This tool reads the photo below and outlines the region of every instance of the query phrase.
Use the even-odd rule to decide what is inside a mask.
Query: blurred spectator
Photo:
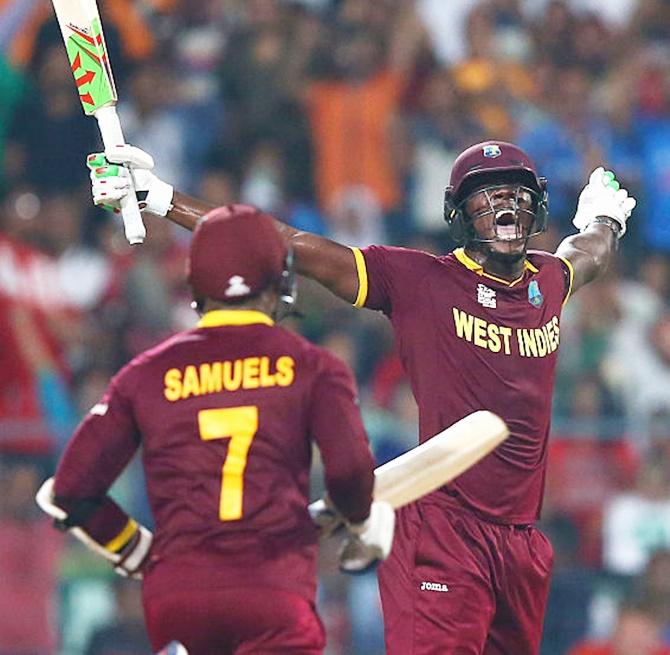
[[[670,655],[670,647],[664,645],[661,635],[660,628],[651,611],[646,606],[632,604],[621,608],[615,629],[611,639],[602,642],[598,641],[585,641],[569,651],[569,655]]]
[[[468,53],[466,58],[454,67],[453,74],[458,88],[469,98],[471,110],[484,128],[484,138],[492,138],[512,141],[515,130],[512,114],[515,103],[530,98],[533,94],[533,81],[525,64],[525,43],[515,46],[495,41],[497,32],[494,15],[487,4],[483,4],[474,9],[468,17],[467,30]],[[544,171],[540,164],[539,170]]]
[[[386,242],[386,236],[384,232],[383,212],[378,200],[372,191],[364,186],[351,186],[341,190],[333,197],[327,217],[331,226],[330,237],[336,241],[349,246],[364,247],[374,244],[382,244]]]
[[[0,651],[4,655],[47,655],[55,653],[58,639],[57,616],[58,563],[61,549],[62,535],[53,529],[51,522],[37,507],[34,498],[47,469],[46,463],[33,457],[1,453],[0,458],[0,596]]]
[[[86,170],[82,165],[87,154],[95,149],[98,139],[95,121],[84,120],[81,105],[73,84],[72,73],[61,42],[47,47],[39,53],[34,72],[35,90],[25,96],[15,112],[13,124],[9,132],[5,161],[5,170],[10,182],[15,183],[19,179],[32,185],[42,193],[64,193],[81,189],[87,182]]]
[[[590,103],[590,81],[586,71],[576,66],[557,71],[547,104],[551,112],[545,112],[539,121],[528,123],[520,126],[516,142],[529,153],[540,171],[551,181],[549,188],[552,219],[563,235],[569,233],[574,229],[571,222],[576,206],[576,200],[586,178],[595,167],[607,159],[601,147],[608,133],[607,124],[603,117],[593,110]]]
[[[648,287],[646,297],[641,293],[637,304],[644,306],[646,299],[646,309],[640,307],[637,321],[632,317],[615,334],[616,339],[607,362],[607,371],[611,380],[619,386],[625,405],[629,425],[641,448],[649,448],[655,418],[670,415],[670,314],[665,306],[658,306],[658,298]],[[635,366],[631,366],[630,362],[635,362]]]
[[[592,598],[596,569],[585,566],[580,552],[581,538],[579,525],[566,513],[555,504],[550,486],[544,500],[543,513],[540,527],[550,540],[554,550],[554,558],[552,579],[548,596],[541,651],[541,655],[563,655],[587,633],[589,609]]]
[[[410,224],[405,227],[404,234],[417,229],[431,231],[441,230],[444,225],[442,198],[447,181],[446,176],[456,157],[464,148],[478,140],[484,131],[481,121],[472,113],[463,93],[458,89],[449,69],[437,69],[427,80],[418,103],[418,110],[411,115],[408,128],[413,140],[414,150],[411,172],[411,207],[415,225]]]
[[[330,209],[337,195],[351,186],[365,186],[374,194],[383,211],[388,212],[397,207],[400,201],[400,188],[397,173],[393,166],[394,142],[393,131],[407,73],[413,65],[416,44],[423,34],[412,32],[416,43],[408,45],[399,36],[403,25],[415,19],[414,15],[401,15],[404,22],[395,25],[395,31],[388,35],[388,44],[371,24],[365,21],[366,15],[359,0],[348,0],[342,4],[340,19],[334,26],[332,56],[329,62],[330,73],[309,84],[307,100],[315,148],[315,173],[319,202],[322,209]]]
[[[608,572],[627,577],[642,574],[652,554],[657,550],[670,548],[670,477],[668,473],[668,465],[665,457],[659,458],[660,452],[652,453],[640,470],[635,487],[629,490],[618,493],[605,503],[603,523],[603,564]]]
[[[187,163],[188,189],[195,190],[202,174],[203,165],[212,143],[217,141],[225,123],[226,105],[222,106],[220,94],[219,65],[225,54],[233,24],[236,18],[234,9],[214,0],[173,0],[169,11],[159,12],[154,21],[157,30],[162,36],[161,49],[172,73],[169,93],[183,134],[182,143],[184,159]]]
[[[178,187],[193,188],[185,178],[192,164],[186,165],[185,148],[187,141],[183,126],[177,117],[171,104],[174,84],[169,68],[159,60],[152,60],[141,65],[132,73],[128,81],[128,93],[123,97],[118,109],[126,140],[152,154],[156,162],[156,174]],[[199,171],[199,162],[193,161],[194,170]]]
[[[96,629],[90,637],[85,650],[85,655],[137,655],[151,653],[151,648],[144,624],[141,591],[140,585],[134,581],[120,578],[115,580],[113,584],[116,610],[114,618],[108,623]]]
[[[661,625],[663,637],[666,644],[670,644],[670,549],[658,550],[652,554],[645,570],[639,581],[637,595],[646,602]]]
[[[272,142],[278,145],[284,171],[284,181],[290,194],[301,199],[309,198],[313,195],[312,179],[311,141],[305,108],[299,98],[304,80],[305,71],[315,45],[324,27],[312,13],[286,3],[269,2],[265,0],[251,0],[244,5],[245,21],[231,34],[220,70],[222,90],[226,113],[225,137],[222,144],[237,165],[245,163],[249,151],[255,149],[260,142]]]

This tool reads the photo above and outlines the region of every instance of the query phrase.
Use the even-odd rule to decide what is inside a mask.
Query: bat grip
[[[144,242],[146,231],[144,226],[131,179],[131,192],[120,201],[122,218],[124,223],[125,236],[131,245]],[[97,120],[105,149],[125,144],[121,126],[115,106],[111,105],[97,110],[94,114]]]

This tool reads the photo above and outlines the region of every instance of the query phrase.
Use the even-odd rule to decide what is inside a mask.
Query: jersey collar
[[[237,326],[257,324],[263,324],[273,326],[274,322],[270,317],[262,312],[255,310],[213,310],[202,316],[197,325],[198,328],[205,328],[225,326]]]
[[[457,260],[468,269],[481,276],[494,280],[507,286],[511,287],[519,283],[523,278],[526,271],[530,271],[537,274],[540,271],[527,259],[524,260],[524,271],[520,277],[512,281],[507,280],[490,274],[485,271],[483,266],[468,256],[463,248],[458,248],[453,251]]]

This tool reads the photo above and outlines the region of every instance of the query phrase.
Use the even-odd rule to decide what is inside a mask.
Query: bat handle
[[[122,199],[120,203],[126,238],[131,245],[144,242],[146,231],[134,191],[132,188],[130,193]],[[98,109],[94,114],[98,123],[105,149],[125,144],[121,126],[115,106],[111,105]]]

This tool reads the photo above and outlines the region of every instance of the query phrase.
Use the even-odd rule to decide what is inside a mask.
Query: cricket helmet
[[[277,286],[282,301],[292,306],[295,300],[295,282],[292,270],[292,254],[270,216],[251,206],[239,204],[233,204],[213,209],[200,220],[193,234],[187,266],[187,278],[197,305],[201,306],[206,298],[229,303],[235,303],[256,296],[273,285]]]
[[[479,238],[465,209],[465,204],[475,192],[492,191],[503,186],[516,184],[531,195],[531,210],[534,216],[531,227],[527,236],[538,234],[546,230],[547,216],[547,190],[546,179],[538,175],[535,165],[527,154],[519,147],[503,141],[487,141],[470,146],[458,156],[451,170],[450,182],[445,191],[444,204],[444,218],[447,223],[450,235],[455,242],[463,244],[472,241],[490,241],[495,239],[484,240]]]

